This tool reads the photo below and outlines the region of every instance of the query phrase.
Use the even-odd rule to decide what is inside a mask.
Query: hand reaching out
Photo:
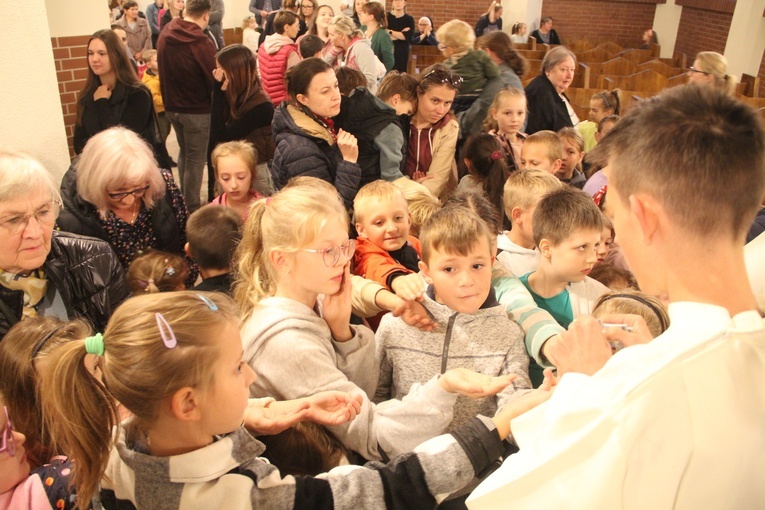
[[[548,368],[544,370],[544,381],[540,387],[508,402],[492,419],[502,439],[506,438],[511,433],[510,424],[511,420],[546,401],[550,398],[557,384],[557,379],[553,374],[552,369]]]
[[[432,331],[436,329],[438,324],[431,319],[423,305],[418,300],[407,300],[400,298],[400,303],[391,311],[394,317],[401,317],[407,325],[417,328],[422,331]]]
[[[391,284],[391,288],[395,294],[405,300],[411,301],[421,299],[425,290],[425,282],[418,272],[405,275],[394,278]]]
[[[612,355],[611,347],[598,320],[590,316],[578,317],[571,323],[568,330],[558,335],[558,340],[550,345],[546,350],[550,361],[557,366],[559,377],[568,372],[574,372],[592,375],[602,368]]]
[[[298,400],[280,402],[276,402],[271,399],[250,399],[245,410],[244,421],[245,427],[257,435],[272,435],[277,434],[304,420],[309,414],[310,402]]]
[[[363,399],[361,395],[352,395],[346,392],[332,391],[325,391],[306,398],[310,405],[306,419],[322,425],[337,425],[351,421],[357,416],[360,411]]]
[[[441,388],[450,393],[455,393],[476,399],[497,394],[514,381],[518,377],[514,374],[509,374],[501,376],[490,376],[467,369],[463,368],[457,368],[446,371],[439,379],[439,384]]]

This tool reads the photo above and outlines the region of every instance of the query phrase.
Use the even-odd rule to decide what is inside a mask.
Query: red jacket
[[[370,280],[375,281],[388,288],[387,283],[388,276],[395,272],[411,273],[413,272],[395,261],[388,252],[370,242],[367,238],[359,237],[356,241],[356,249],[354,257],[354,274],[359,275]],[[421,257],[421,244],[418,239],[412,236],[408,236],[408,242],[416,251],[419,257]]]
[[[294,43],[277,46],[281,41],[270,41],[274,37],[270,35],[258,49],[258,62],[263,90],[267,93],[274,105],[278,105],[287,98],[287,91],[284,78],[287,69],[289,56],[293,52],[297,52],[297,47]]]

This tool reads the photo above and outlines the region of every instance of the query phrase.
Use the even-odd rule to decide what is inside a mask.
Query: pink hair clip
[[[164,344],[168,349],[172,349],[177,347],[177,339],[171,327],[164,317],[161,313],[156,313],[155,316],[160,334]]]
[[[501,159],[502,157],[502,153],[498,150],[494,150],[491,155],[491,159],[495,161]]]

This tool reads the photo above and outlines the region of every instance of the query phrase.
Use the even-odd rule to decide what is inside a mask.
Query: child
[[[302,59],[310,58],[314,57],[318,58],[322,58],[322,54],[326,43],[317,35],[311,34],[305,34],[298,42],[298,49]]]
[[[607,256],[615,239],[615,231],[612,222],[605,213],[601,213],[602,215],[603,227],[601,231],[600,242],[596,255],[597,255],[597,259],[596,266],[601,263],[605,262]]]
[[[392,71],[381,81],[376,98],[365,87],[366,81],[362,81],[362,88],[347,87],[342,100],[340,114],[335,119],[335,125],[353,134],[358,139],[359,151],[358,163],[362,168],[361,186],[378,179],[393,181],[404,176],[402,172],[405,160],[406,149],[401,115],[409,115],[413,112],[417,91],[417,81],[409,75]],[[337,71],[339,82],[342,75],[353,73],[358,79],[364,75],[346,66]]]
[[[589,275],[589,277],[601,283],[608,288],[614,291],[622,291],[628,289],[638,290],[637,282],[635,281],[634,277],[628,270],[609,262],[602,262],[595,265]]]
[[[365,87],[366,83],[366,77],[358,70],[342,66],[335,70],[335,74],[337,78],[338,88],[342,96],[348,97],[359,87]]]
[[[136,257],[130,265],[126,274],[126,278],[133,294],[166,292],[182,290],[186,288],[184,282],[188,275],[188,266],[180,256],[160,251],[151,250]]]
[[[525,169],[536,169],[545,171],[555,175],[559,172],[562,163],[563,151],[562,143],[555,132],[546,130],[536,132],[528,137],[523,144],[521,151],[521,166]]]
[[[215,177],[224,192],[214,199],[210,204],[218,204],[232,208],[244,221],[248,216],[251,204],[264,197],[250,187],[257,177],[257,163],[258,159],[256,151],[251,143],[244,141],[232,141],[220,144],[212,151],[211,158],[215,173]]]
[[[520,328],[507,317],[504,307],[496,299],[491,286],[494,236],[485,223],[469,210],[453,207],[437,212],[423,227],[423,256],[420,267],[429,285],[422,304],[441,326],[433,332],[423,332],[409,327],[399,318],[388,315],[384,317],[376,336],[380,375],[375,397],[378,402],[393,398],[403,398],[415,383],[425,383],[432,373],[444,372],[447,368],[458,367],[470,368],[488,375],[517,374],[515,382],[493,398],[474,400],[458,397],[451,427],[459,426],[477,413],[492,416],[520,389],[529,389],[528,360]]]
[[[186,228],[187,242],[184,248],[187,255],[198,264],[203,281],[192,289],[199,291],[217,291],[232,295],[233,280],[231,269],[234,254],[241,240],[242,220],[231,208],[220,206],[202,207],[190,215]]]
[[[548,311],[562,327],[567,328],[574,318],[591,312],[598,297],[609,289],[587,276],[597,259],[596,254],[603,225],[601,213],[587,194],[569,187],[547,193],[539,202],[532,218],[534,239],[542,257],[537,270],[520,277],[539,307]]]
[[[651,334],[654,338],[662,334],[670,325],[669,317],[666,308],[658,298],[635,290],[624,290],[620,292],[609,292],[601,296],[598,300],[592,314],[596,319],[601,319],[610,315],[623,314],[639,315],[644,319]]]
[[[142,81],[151,92],[160,132],[163,141],[166,141],[170,131],[170,122],[166,115],[160,86],[160,82],[157,58],[157,50],[150,49],[143,52],[147,68],[142,77]]]
[[[396,186],[385,181],[375,181],[360,189],[354,200],[354,220],[358,234],[356,252],[354,258],[354,273],[382,284],[404,299],[411,300],[419,298],[424,293],[425,285],[419,273],[421,246],[417,239],[409,235],[410,221],[406,198]]]
[[[558,136],[562,143],[563,147],[563,156],[561,160],[561,165],[556,175],[562,182],[581,190],[586,180],[585,176],[582,170],[582,162],[585,155],[583,138],[575,128],[563,128],[558,132]]]
[[[589,166],[587,171],[588,179],[582,189],[593,197],[607,184],[607,179],[603,173],[601,165],[594,164]],[[594,135],[599,142],[621,119],[618,115],[612,115],[602,119],[598,125],[598,130]]]
[[[539,170],[522,170],[510,175],[504,186],[503,197],[504,213],[510,220],[512,224],[512,229],[501,233],[497,239],[498,252],[497,259],[498,264],[511,274],[516,276],[520,276],[536,270],[540,259],[540,253],[534,240],[532,219],[538,203],[544,194],[561,188],[562,184],[559,180],[549,173]]]
[[[527,136],[519,131],[525,123],[527,107],[525,94],[522,89],[509,88],[502,90],[495,96],[483,125],[484,131],[496,137],[501,144],[508,170],[512,172],[521,169],[521,148]]]
[[[406,177],[402,177],[392,183],[401,190],[407,201],[410,220],[410,226],[409,235],[416,238],[419,236],[420,229],[427,220],[431,216],[441,208],[441,203],[426,187],[421,184]]]
[[[462,178],[458,187],[458,191],[476,191],[485,195],[497,209],[501,216],[503,230],[511,228],[510,222],[504,214],[503,199],[503,187],[509,175],[508,169],[505,163],[501,147],[495,137],[489,134],[477,134],[468,139],[463,150],[463,161],[469,173]]]
[[[489,81],[500,76],[499,68],[489,57],[485,52],[474,50],[476,36],[471,26],[460,20],[452,20],[440,26],[436,32],[436,37],[439,42],[439,48],[446,59],[444,63],[453,73],[462,77],[463,81],[459,89],[459,105],[456,99],[453,108],[456,113],[468,109],[477,96]]]
[[[354,250],[354,241],[348,238],[348,218],[337,192],[331,193],[329,186],[314,178],[306,180],[307,184],[287,186],[268,201],[257,202],[247,223],[239,251],[238,283],[235,292],[240,309],[247,319],[242,331],[245,361],[259,366],[259,374],[250,391],[253,396],[266,395],[281,398],[303,397],[321,389],[334,389],[362,395],[361,415],[355,421],[331,427],[330,431],[349,449],[368,459],[378,460],[412,450],[420,442],[445,430],[452,418],[452,409],[458,389],[454,382],[468,373],[480,381],[496,381],[504,389],[510,377],[494,379],[469,371],[449,370],[443,375],[415,388],[404,401],[390,401],[379,407],[372,404],[366,395],[375,395],[379,368],[374,359],[374,336],[367,327],[350,325],[351,304],[350,260]]]
[[[596,133],[600,130],[599,126],[601,121],[607,117],[621,114],[621,107],[623,92],[619,89],[615,89],[610,91],[605,90],[595,94],[591,97],[589,105],[589,120],[580,123],[576,125],[576,129],[580,132],[584,141],[585,152],[588,152],[596,146],[599,141]]]
[[[253,55],[257,55],[258,49],[259,34],[257,30],[257,21],[254,15],[250,14],[243,19],[242,26],[243,31],[242,34],[242,44],[248,48],[249,48]]]

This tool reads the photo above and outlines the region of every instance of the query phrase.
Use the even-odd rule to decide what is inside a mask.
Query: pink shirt
[[[227,199],[227,193],[224,192],[220,195],[211,201],[208,205],[212,205],[214,204],[219,205],[228,206]],[[250,205],[254,202],[265,197],[254,190],[249,190],[250,198],[249,203]],[[242,219],[245,222],[249,214],[249,207],[244,211]]]

